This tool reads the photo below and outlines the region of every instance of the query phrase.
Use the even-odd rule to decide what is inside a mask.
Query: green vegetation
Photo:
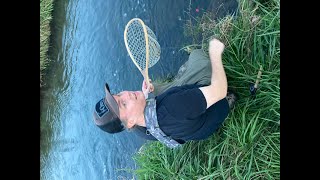
[[[249,0],[239,0],[239,10],[236,16],[228,16],[216,21],[214,15],[206,12],[201,18],[195,18],[186,23],[185,34],[191,36],[194,40],[193,45],[186,46],[185,49],[190,50],[190,48],[199,46],[206,50],[209,41],[213,36],[218,38],[225,43],[225,50],[223,54],[223,61],[228,80],[228,86],[237,92],[239,99],[221,128],[207,140],[188,142],[181,148],[172,150],[157,142],[148,143],[133,157],[140,168],[133,171],[139,179],[280,179],[280,0],[263,1]],[[260,65],[264,67],[256,96],[251,98],[249,91],[249,83],[255,83]]]
[[[42,86],[43,72],[44,70],[47,66],[49,61],[47,53],[48,52],[49,44],[49,38],[51,33],[50,28],[50,24],[52,17],[53,4],[53,0],[40,0],[40,87]]]

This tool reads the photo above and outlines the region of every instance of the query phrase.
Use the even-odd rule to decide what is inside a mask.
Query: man
[[[212,39],[209,43],[209,54],[211,65],[211,81],[210,85],[204,85],[195,83],[172,87],[153,98],[151,93],[151,98],[146,101],[146,95],[154,91],[154,87],[151,83],[148,88],[144,80],[142,86],[142,91],[124,91],[111,96],[108,85],[106,83],[106,97],[100,100],[96,105],[94,113],[94,118],[96,125],[106,132],[113,133],[120,132],[126,128],[131,129],[139,135],[150,140],[158,140],[170,147],[176,147],[175,144],[182,144],[190,140],[197,140],[206,139],[218,129],[228,115],[230,106],[236,99],[234,94],[231,95],[228,102],[227,95],[227,80],[222,61],[222,55],[225,45],[216,39]]]

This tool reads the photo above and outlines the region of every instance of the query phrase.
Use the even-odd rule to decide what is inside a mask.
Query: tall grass
[[[134,172],[139,179],[261,179],[280,179],[280,0],[263,1],[251,0],[239,0],[239,10],[236,16],[228,16],[216,21],[214,15],[208,11],[200,18],[195,18],[195,22],[186,24],[186,34],[192,35],[194,40],[193,44],[200,46],[206,51],[208,47],[208,42],[213,36],[218,38],[225,43],[225,51],[223,55],[223,61],[228,80],[228,86],[238,93],[239,99],[235,107],[228,116],[222,127],[208,139],[201,141],[192,141],[187,143],[181,148],[172,150],[158,142],[147,143],[134,157],[139,167]],[[260,65],[264,67],[256,96],[250,96],[249,89],[250,84],[255,82]]]
[[[50,24],[52,17],[53,4],[53,0],[40,0],[40,87],[42,86],[43,78],[43,72],[46,67],[47,67],[49,60],[47,53],[48,52],[49,44],[49,40],[51,32],[50,29]]]

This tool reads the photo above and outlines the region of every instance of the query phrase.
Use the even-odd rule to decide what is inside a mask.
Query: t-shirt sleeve
[[[207,104],[206,100],[202,92],[199,88],[195,87],[195,88],[188,89],[184,89],[177,92],[169,95],[166,99],[167,102],[165,104],[167,111],[173,116],[177,118],[181,117],[182,118],[193,118],[205,113]]]

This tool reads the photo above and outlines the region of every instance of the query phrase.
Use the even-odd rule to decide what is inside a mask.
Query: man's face
[[[144,95],[142,91],[123,91],[113,96],[118,104],[119,108],[120,118],[122,120],[128,120],[128,118],[133,118],[141,116],[144,112],[145,107],[146,105],[146,101]]]

